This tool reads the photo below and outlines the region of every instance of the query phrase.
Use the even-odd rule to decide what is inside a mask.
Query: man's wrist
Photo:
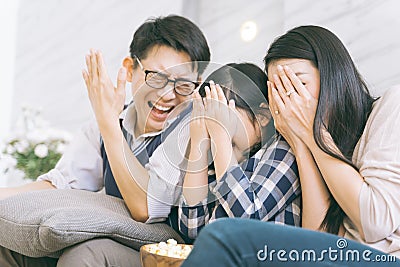
[[[119,119],[117,120],[113,120],[109,119],[106,121],[98,122],[98,126],[103,139],[106,139],[119,138],[121,134],[121,128],[119,123]]]

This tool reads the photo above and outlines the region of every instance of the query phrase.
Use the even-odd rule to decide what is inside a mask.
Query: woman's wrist
[[[310,152],[308,147],[305,143],[300,140],[299,141],[299,142],[294,143],[291,147],[296,158],[300,157],[306,153]]]

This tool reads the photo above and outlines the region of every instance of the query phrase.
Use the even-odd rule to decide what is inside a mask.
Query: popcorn
[[[168,238],[167,243],[175,246],[177,245],[177,241],[173,239],[169,239]]]
[[[176,240],[172,239],[168,239],[167,242],[161,242],[157,244],[153,244],[148,247],[149,252],[155,254],[163,256],[166,256],[175,258],[186,259],[189,254],[191,251],[191,246],[184,245],[180,244],[178,244]]]

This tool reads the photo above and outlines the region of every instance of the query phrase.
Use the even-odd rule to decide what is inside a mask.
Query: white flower
[[[36,146],[34,150],[35,155],[40,158],[44,158],[47,157],[48,153],[48,147],[44,144],[40,144]]]
[[[8,145],[6,149],[7,154],[11,155],[12,154],[16,151],[15,147],[11,145]]]
[[[36,130],[32,130],[34,131],[31,131],[26,134],[26,138],[31,142],[36,144],[44,142],[48,139],[48,134],[42,131]]]
[[[56,148],[56,152],[60,154],[63,154],[65,150],[66,146],[64,143],[59,143]]]
[[[15,147],[18,153],[22,154],[25,153],[29,146],[29,145],[28,141],[25,140],[21,140],[15,144]]]
[[[67,132],[62,130],[51,128],[50,127],[47,131],[48,139],[51,140],[62,140],[66,142],[69,142],[71,138],[71,135]]]

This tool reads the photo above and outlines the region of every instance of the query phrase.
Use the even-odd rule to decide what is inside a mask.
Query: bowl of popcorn
[[[145,245],[141,247],[140,252],[141,262],[143,267],[176,267],[180,266],[187,257],[191,251],[193,245],[178,244],[176,240],[170,238],[167,242],[163,242],[152,244]]]

